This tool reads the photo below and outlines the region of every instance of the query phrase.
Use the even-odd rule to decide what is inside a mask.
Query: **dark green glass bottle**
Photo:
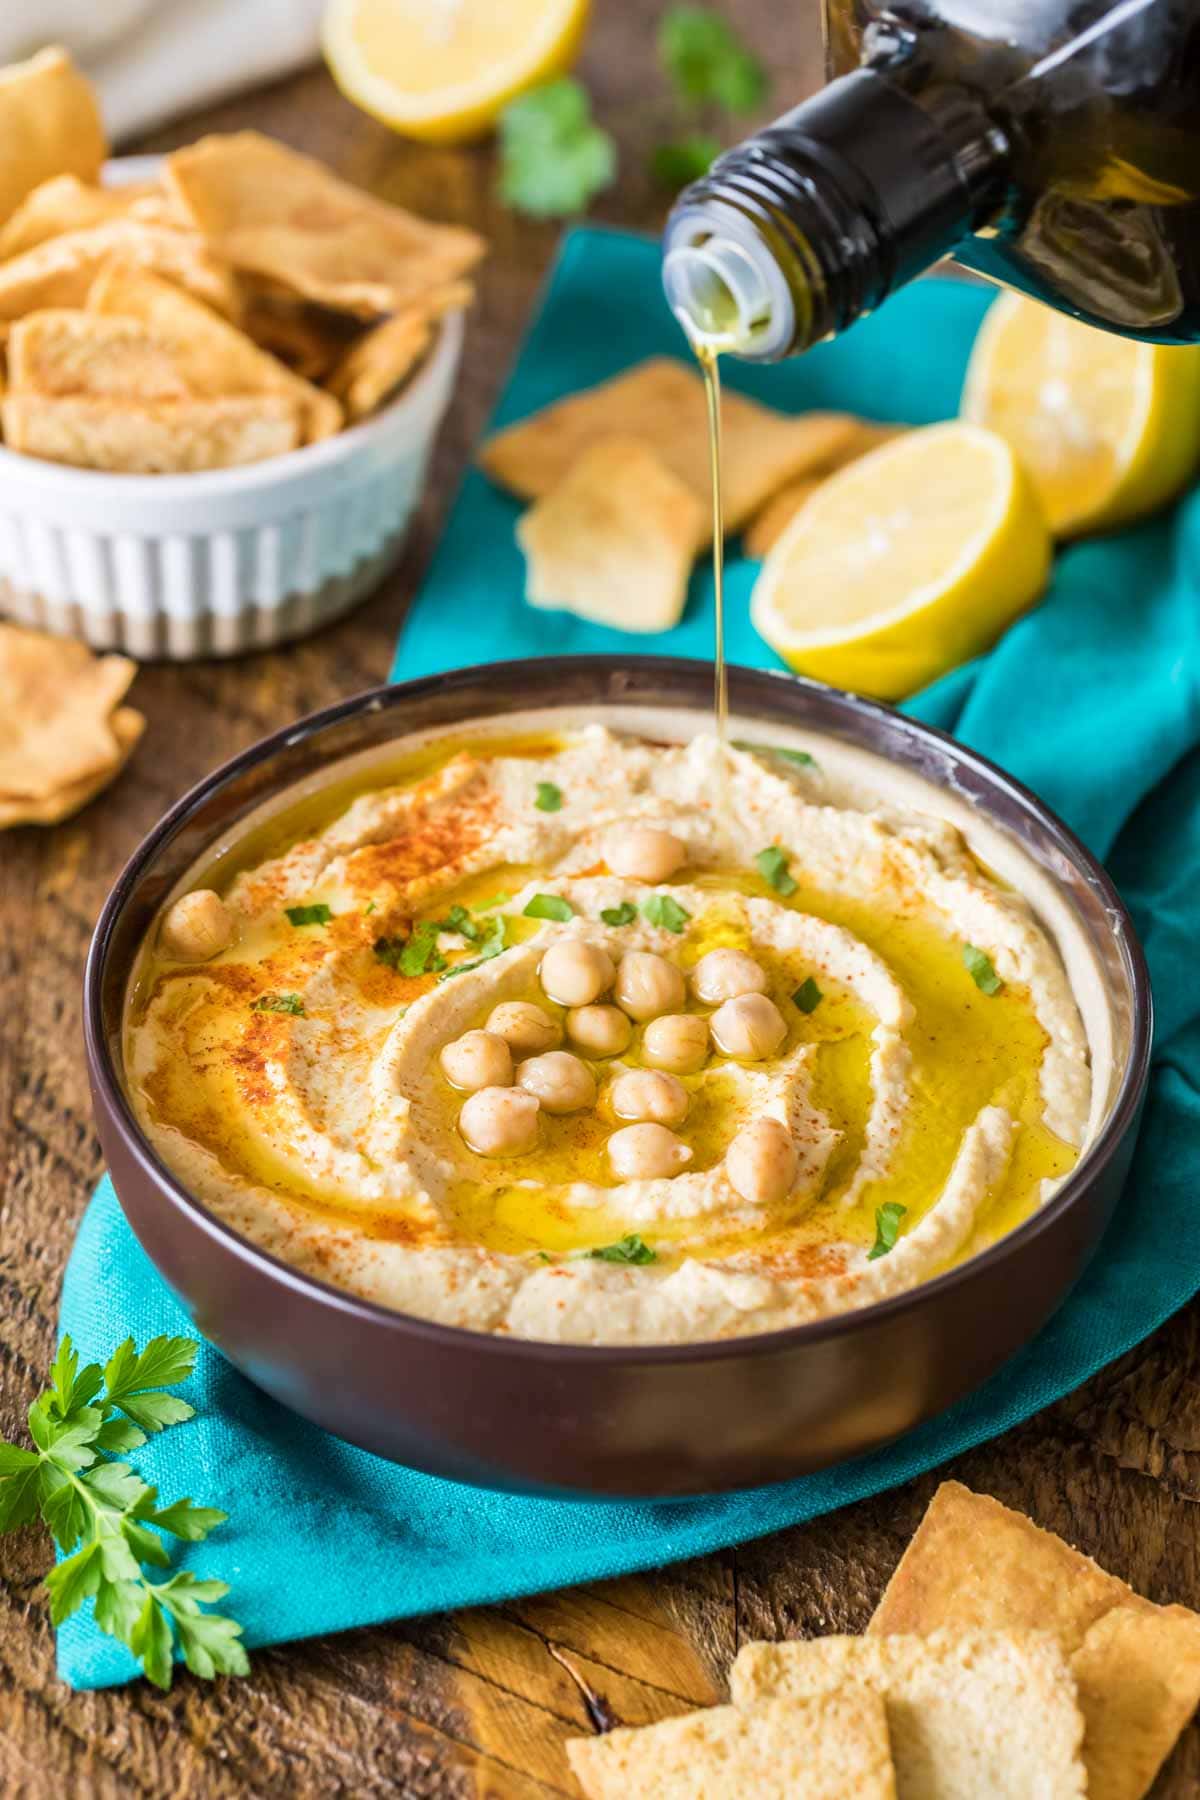
[[[828,87],[722,158],[680,196],[667,224],[663,276],[669,302],[693,335],[742,356],[769,361],[802,351],[878,306],[890,292],[945,255],[1079,318],[1131,337],[1176,344],[1200,342],[1200,0],[825,0]]]

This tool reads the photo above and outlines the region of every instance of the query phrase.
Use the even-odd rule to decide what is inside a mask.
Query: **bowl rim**
[[[435,321],[435,342],[414,375],[393,398],[364,419],[322,439],[258,461],[221,469],[140,474],[83,468],[17,452],[0,443],[0,481],[36,491],[61,494],[64,499],[85,491],[95,496],[100,483],[115,484],[114,494],[127,501],[177,502],[185,498],[216,499],[286,482],[289,478],[334,468],[408,424],[411,413],[414,425],[457,354],[464,329],[464,312],[460,308]],[[156,155],[109,159],[103,170],[106,185],[122,186],[154,173],[165,159]]]
[[[1131,990],[1130,1049],[1110,1110],[1095,1139],[1046,1205],[995,1243],[941,1274],[881,1301],[774,1331],[672,1344],[594,1345],[515,1337],[430,1320],[388,1307],[301,1271],[249,1240],[210,1211],[160,1158],[134,1115],[112,1056],[103,1018],[103,981],[115,927],[143,871],[198,808],[259,762],[357,716],[461,684],[500,683],[536,669],[551,680],[555,674],[673,671],[678,676],[711,675],[711,665],[699,659],[644,655],[570,655],[515,659],[454,669],[369,689],[298,719],[234,755],[182,795],[138,845],[112,887],[94,930],[85,967],[83,1002],[85,1049],[90,1072],[125,1146],[162,1199],[185,1211],[193,1223],[272,1281],[362,1321],[451,1348],[489,1347],[490,1353],[522,1361],[628,1365],[692,1363],[787,1351],[807,1343],[836,1339],[928,1304],[984,1275],[1046,1233],[1082,1198],[1137,1122],[1149,1076],[1154,1010],[1149,971],[1132,917],[1107,872],[1072,830],[1027,787],[989,759],[940,730],[888,706],[784,671],[730,665],[731,685],[744,681],[818,693],[852,718],[897,721],[917,738],[932,742],[1035,818],[1097,894],[1128,970]],[[636,693],[622,703],[637,705]]]

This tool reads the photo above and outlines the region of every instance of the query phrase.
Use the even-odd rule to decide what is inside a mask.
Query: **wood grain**
[[[49,1541],[33,1531],[0,1540],[0,1793],[36,1799],[280,1795],[520,1800],[575,1793],[562,1746],[572,1734],[658,1718],[721,1699],[735,1648],[749,1637],[807,1635],[863,1627],[937,1481],[931,1476],[812,1524],[653,1575],[259,1653],[249,1679],[208,1686],[183,1675],[167,1697],[142,1682],[121,1690],[75,1695],[58,1681],[40,1582],[50,1560]],[[142,669],[133,696],[150,720],[145,744],[116,786],[77,819],[52,831],[22,830],[0,838],[0,1429],[12,1433],[52,1354],[59,1282],[74,1228],[101,1163],[90,1120],[79,1025],[79,984],[90,930],[117,869],[169,802],[220,760],[292,718],[384,678],[399,626],[459,477],[491,407],[557,239],[557,228],[521,221],[497,206],[492,153],[408,146],[351,108],[317,69],[184,122],[133,148],[164,149],[210,130],[254,125],[316,154],[376,193],[484,230],[492,241],[461,379],[404,563],[371,602],[336,627],[294,649],[230,663]],[[1130,1356],[1027,1425],[957,1460],[949,1472],[1058,1530],[1151,1597],[1200,1606],[1196,1501],[1200,1500],[1200,1309],[1191,1308]],[[646,171],[646,151],[670,126],[649,46],[660,5],[627,0],[597,8],[582,66],[600,114],[621,142],[621,181],[594,209],[598,218],[654,230],[663,207]],[[815,85],[820,71],[814,7],[745,0],[729,7],[775,74],[779,106]],[[1155,1790],[1161,1797],[1200,1793],[1200,1730],[1192,1728]]]

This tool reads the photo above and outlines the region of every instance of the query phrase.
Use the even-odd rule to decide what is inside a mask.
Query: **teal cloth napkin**
[[[904,1481],[1029,1417],[1149,1334],[1200,1287],[1200,988],[1195,975],[1200,913],[1200,494],[1168,514],[1116,537],[1068,548],[1057,563],[1049,597],[987,656],[922,694],[911,710],[999,760],[1039,791],[1106,859],[1134,911],[1152,966],[1160,1013],[1154,1074],[1135,1170],[1106,1241],[1071,1296],[1040,1336],[974,1395],[888,1449],[833,1470],[768,1489],[692,1501],[601,1504],[521,1498],[466,1488],[393,1466],[328,1436],[270,1401],[205,1346],[187,1391],[199,1414],[137,1452],[138,1467],[172,1499],[184,1494],[228,1510],[231,1519],[208,1542],[184,1550],[186,1567],[227,1578],[250,1647],[662,1565],[785,1527]],[[968,350],[989,296],[975,287],[930,280],[905,291],[842,339],[785,368],[730,370],[731,383],[781,407],[842,406],[878,418],[925,422],[954,412]],[[628,650],[630,638],[522,605],[522,567],[511,537],[516,505],[470,474],[400,643],[397,677],[493,658],[571,650]],[[682,351],[659,297],[657,247],[626,235],[583,229],[569,234],[497,417],[505,422],[651,353]],[[190,1324],[136,1244],[105,1181],[86,1212],[65,1278],[61,1321],[87,1355],[104,1357],[122,1336],[188,1331]],[[81,1612],[59,1632],[59,1671],[76,1688],[120,1683],[136,1672],[132,1658]],[[684,622],[649,646],[708,658],[711,653],[711,580],[699,569]],[[774,663],[747,623],[746,599],[756,566],[734,556],[731,566],[731,659]]]

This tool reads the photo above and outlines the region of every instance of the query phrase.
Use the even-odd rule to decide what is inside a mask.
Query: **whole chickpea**
[[[679,969],[665,958],[652,952],[630,951],[622,957],[616,973],[614,997],[620,1009],[637,1021],[647,1021],[665,1013],[677,1011],[683,1006],[686,996],[684,977]]]
[[[661,1016],[647,1024],[643,1038],[643,1055],[646,1062],[659,1069],[665,1069],[676,1075],[694,1073],[704,1066],[709,1050],[709,1025],[703,1017],[690,1014],[670,1014]]]
[[[162,922],[161,945],[169,956],[188,961],[203,961],[212,958],[228,947],[234,936],[234,918],[214,889],[201,888],[183,895],[170,906]]]
[[[586,1064],[570,1052],[558,1050],[528,1059],[519,1065],[516,1072],[517,1085],[525,1092],[535,1096],[543,1110],[551,1114],[565,1114],[593,1106],[596,1099],[596,1081]]]
[[[586,1006],[597,1000],[613,984],[615,972],[612,960],[603,948],[580,939],[568,938],[550,946],[543,956],[539,972],[542,986],[549,998],[564,1006],[572,1008]]]
[[[464,1103],[459,1116],[459,1130],[470,1149],[483,1156],[498,1158],[522,1155],[532,1150],[537,1143],[539,1103],[535,1096],[513,1087],[486,1087],[472,1094]]]
[[[557,1020],[543,1007],[533,1002],[513,1001],[500,1003],[492,1009],[486,1022],[486,1031],[504,1038],[514,1056],[520,1057],[538,1054],[557,1047],[562,1041],[562,1030]]]
[[[456,1088],[470,1092],[492,1087],[510,1087],[513,1080],[513,1062],[510,1048],[504,1038],[485,1030],[471,1030],[444,1046],[440,1055],[441,1066],[447,1078]]]
[[[571,1041],[589,1057],[606,1058],[620,1055],[629,1047],[634,1029],[627,1016],[617,1006],[593,1004],[571,1010],[567,1016],[567,1032]]]
[[[686,846],[677,836],[663,829],[637,825],[615,827],[608,836],[604,858],[612,873],[623,878],[653,883],[668,881],[686,861]]]
[[[639,1180],[671,1177],[679,1172],[692,1158],[693,1152],[671,1131],[656,1123],[638,1123],[623,1128],[614,1133],[608,1142],[608,1156],[615,1174],[623,1180]]]
[[[614,1082],[609,1092],[609,1099],[613,1112],[617,1117],[631,1121],[650,1122],[670,1127],[683,1123],[689,1108],[689,1092],[674,1075],[647,1070],[630,1070],[620,1075]]]
[[[768,1206],[778,1204],[788,1196],[795,1181],[798,1160],[796,1148],[790,1133],[780,1120],[764,1115],[743,1128],[733,1139],[726,1152],[725,1165],[730,1182],[741,1197],[753,1206]]]
[[[723,1054],[735,1059],[751,1061],[763,1060],[778,1051],[787,1036],[786,1024],[774,1003],[762,994],[751,993],[738,996],[723,1003],[712,1016],[709,1022],[714,1042]]]
[[[694,994],[704,1004],[716,1005],[744,994],[765,992],[768,984],[766,974],[759,963],[746,952],[732,948],[717,948],[702,956],[692,971],[691,982]]]

